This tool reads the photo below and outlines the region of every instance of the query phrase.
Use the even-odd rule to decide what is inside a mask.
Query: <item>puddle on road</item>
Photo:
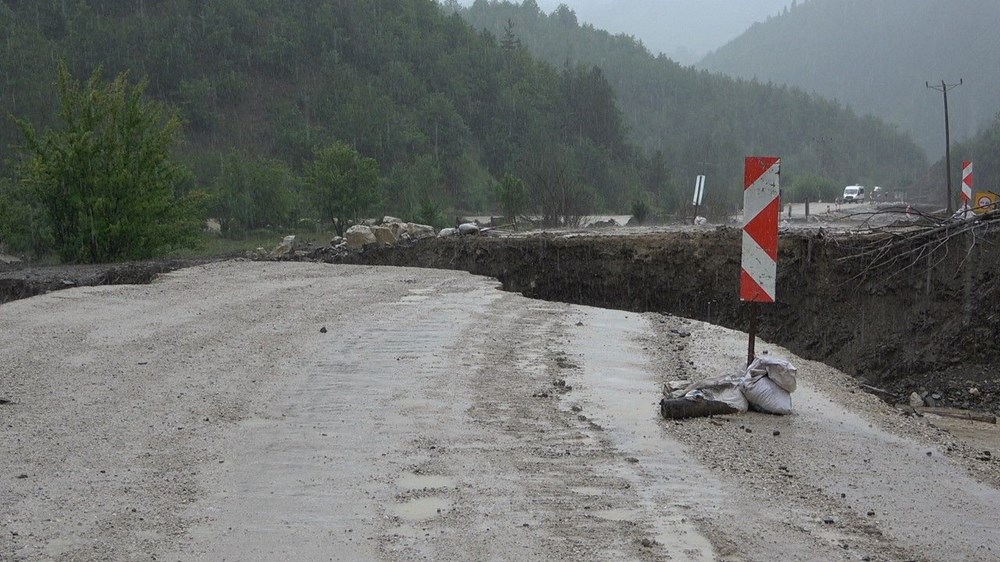
[[[390,511],[402,519],[411,522],[415,522],[426,521],[438,516],[451,507],[451,502],[444,498],[431,496],[431,497],[416,498],[391,507]]]
[[[618,522],[633,521],[639,519],[637,513],[631,510],[623,509],[611,509],[607,510],[593,512],[592,515],[601,519]]]
[[[445,488],[453,488],[457,486],[456,480],[444,476],[426,475],[408,474],[403,476],[396,481],[396,485],[401,488],[408,490],[434,489]]]
[[[684,505],[723,505],[723,486],[686,452],[685,447],[663,432],[657,406],[661,393],[659,383],[647,369],[644,353],[631,338],[648,327],[643,317],[618,311],[590,308],[580,330],[572,332],[575,349],[565,350],[572,356],[582,356],[583,373],[575,377],[579,384],[563,404],[566,409],[570,408],[569,400],[578,401],[583,407],[582,413],[602,426],[620,451],[638,459],[635,466],[617,466],[611,471],[617,476],[630,481],[635,489],[640,490],[640,505],[634,510],[611,509],[594,512],[595,516],[614,521],[632,521],[650,526],[657,541],[671,559],[694,561],[716,560],[715,549],[694,523]],[[586,493],[587,489],[575,488],[578,493]]]

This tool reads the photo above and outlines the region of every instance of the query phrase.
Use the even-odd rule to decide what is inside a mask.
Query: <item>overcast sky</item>
[[[575,11],[579,20],[614,33],[624,32],[639,38],[654,54],[662,52],[684,64],[693,64],[709,51],[718,48],[739,35],[756,21],[764,21],[767,17],[780,13],[792,0],[536,0],[543,11],[550,13],[563,2]],[[460,0],[467,5],[474,0]]]

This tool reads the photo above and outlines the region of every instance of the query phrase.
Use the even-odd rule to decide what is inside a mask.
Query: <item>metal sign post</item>
[[[744,193],[744,225],[743,229],[740,292],[741,301],[751,303],[748,354],[748,364],[753,361],[757,324],[758,302],[773,303],[775,299],[777,254],[778,250],[778,227],[780,212],[779,189],[780,157],[746,157],[745,162]]]
[[[694,215],[692,223],[695,224],[697,221],[699,207],[701,206],[704,193],[705,179],[705,175],[698,175],[696,179],[696,183],[693,197]]]

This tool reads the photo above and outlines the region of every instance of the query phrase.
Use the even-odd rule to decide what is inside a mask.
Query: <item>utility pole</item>
[[[951,192],[951,171],[950,148],[950,131],[949,122],[948,99],[947,95],[948,91],[962,85],[963,81],[961,78],[958,84],[947,84],[942,80],[940,86],[936,85],[932,86],[925,80],[925,87],[942,92],[944,101],[945,132],[946,140],[946,194],[947,200],[946,211],[949,218],[953,213],[952,199]]]

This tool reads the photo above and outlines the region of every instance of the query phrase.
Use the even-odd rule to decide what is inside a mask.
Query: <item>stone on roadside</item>
[[[921,407],[925,406],[925,402],[918,392],[912,392],[909,398],[909,405],[914,408]]]
[[[475,235],[479,234],[480,228],[474,223],[463,223],[458,226],[458,233],[462,235]]]
[[[270,253],[270,257],[282,257],[290,255],[297,249],[296,236],[294,235],[288,235],[283,238],[282,242],[277,245]]]
[[[340,236],[335,236],[331,239],[330,244],[332,246],[336,246],[344,242],[344,238]]]
[[[400,219],[395,217],[389,216],[384,216],[382,220],[382,225],[397,224],[402,224],[405,222]]]
[[[384,228],[389,229],[397,242],[402,239],[403,235],[407,234],[407,230],[406,223],[398,222],[384,222],[381,227]],[[391,218],[390,216],[385,218]]]
[[[370,230],[380,245],[394,245],[397,241],[397,236],[393,230],[393,229],[388,226],[375,226],[370,228]]]
[[[458,234],[458,230],[455,228],[444,228],[438,233],[437,237],[444,237],[456,235]]]
[[[433,237],[437,234],[433,226],[414,223],[405,223],[406,231],[412,239],[417,239]]]
[[[376,244],[378,241],[369,226],[363,225],[354,225],[345,232],[346,243],[349,249],[359,249],[368,244]]]

